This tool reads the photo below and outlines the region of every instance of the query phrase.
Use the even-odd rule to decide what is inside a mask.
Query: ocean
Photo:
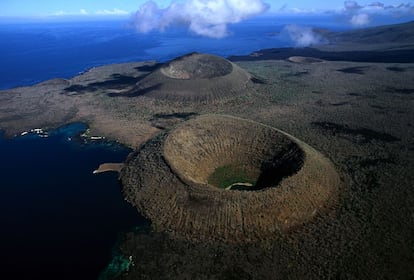
[[[41,137],[36,134],[30,134],[12,139],[0,139],[0,170],[1,175],[0,200],[0,217],[1,225],[0,238],[2,275],[14,275],[13,279],[97,279],[100,272],[110,260],[112,248],[116,243],[120,234],[146,222],[135,209],[123,200],[116,174],[107,173],[96,175],[91,174],[101,162],[122,162],[131,150],[115,143],[85,143],[76,136],[86,130],[86,124],[74,123],[60,128],[49,133],[48,137]]]
[[[203,37],[190,33],[187,29],[178,27],[162,33],[139,34],[130,25],[129,21],[95,21],[73,22],[0,22],[0,59],[2,67],[0,67],[0,90],[25,85],[30,85],[52,78],[69,78],[89,68],[114,63],[137,61],[156,60],[162,62],[190,52],[196,51],[224,56],[248,54],[259,49],[292,46],[293,43],[286,34],[281,33],[286,25],[293,22],[302,26],[309,26],[339,30],[345,28],[340,22],[327,17],[306,17],[299,20],[286,17],[279,19],[271,17],[260,17],[229,26],[229,36],[222,39],[215,39]]]
[[[131,150],[116,143],[99,142],[85,143],[76,137],[86,129],[86,125],[77,123],[66,125],[49,133],[49,138],[31,134],[6,140],[0,136],[0,174],[2,179],[0,190],[0,220],[1,224],[0,241],[0,261],[3,275],[14,275],[13,279],[96,279],[110,260],[113,249],[122,233],[148,223],[132,207],[123,200],[116,173],[93,175],[92,171],[102,162],[122,162]],[[321,17],[312,17],[299,19],[264,17],[229,26],[230,35],[223,39],[204,38],[190,33],[185,28],[176,28],[164,33],[137,34],[127,21],[42,22],[0,22],[0,89],[31,85],[52,78],[69,78],[92,67],[114,63],[149,60],[165,61],[193,51],[209,53],[223,56],[248,54],[259,49],[279,47],[290,47],[295,45],[283,31],[284,26],[289,23],[335,30],[346,29],[340,21]]]

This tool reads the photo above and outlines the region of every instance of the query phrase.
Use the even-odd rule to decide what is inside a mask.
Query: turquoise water
[[[111,251],[117,240],[118,235],[146,222],[130,205],[123,200],[116,173],[91,174],[102,162],[122,162],[131,150],[114,143],[82,143],[75,136],[86,129],[85,125],[78,123],[63,127],[50,133],[48,138],[42,138],[37,135],[28,135],[10,140],[0,138],[0,174],[2,179],[0,190],[0,220],[1,224],[0,239],[1,275],[14,275],[13,279],[95,279],[110,261]]]

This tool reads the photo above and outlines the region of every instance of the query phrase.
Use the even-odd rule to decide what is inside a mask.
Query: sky
[[[5,17],[31,17],[52,16],[75,15],[127,15],[133,13],[138,10],[140,6],[148,1],[145,0],[71,0],[0,0],[0,16]],[[344,0],[321,0],[317,1],[303,0],[266,0],[261,2],[269,4],[269,8],[266,12],[276,12],[295,13],[340,10],[344,8]],[[397,6],[403,3],[410,3],[410,1],[383,0],[378,2],[374,0],[369,1],[361,0],[356,2],[361,6],[366,6],[373,3],[381,3],[385,6]],[[163,8],[167,7],[171,4],[172,0],[154,0],[158,7]],[[241,2],[237,0],[228,0],[224,2]],[[188,2],[188,0],[177,0],[174,2]],[[195,1],[202,2],[207,0],[197,0]],[[412,1],[410,5],[414,5]]]

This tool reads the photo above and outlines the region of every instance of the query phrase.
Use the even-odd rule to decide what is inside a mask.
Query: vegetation
[[[208,179],[208,183],[221,189],[225,189],[233,184],[238,183],[248,183],[254,185],[256,182],[257,178],[255,178],[254,174],[245,168],[241,166],[231,165],[221,166],[216,168],[214,172],[210,175]]]

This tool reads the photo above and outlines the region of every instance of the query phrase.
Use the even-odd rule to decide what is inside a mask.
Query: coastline
[[[137,147],[154,136],[163,129],[155,123],[164,121],[160,116],[170,114],[176,111],[194,114],[219,112],[228,113],[233,110],[226,108],[226,101],[220,103],[220,108],[215,108],[207,103],[202,106],[185,102],[176,102],[172,104],[163,100],[155,100],[146,96],[130,97],[124,97],[120,91],[125,91],[150,72],[155,62],[138,62],[132,63],[110,65],[94,68],[82,74],[60,83],[55,79],[32,86],[0,91],[0,120],[4,137],[8,138],[13,137],[37,127],[53,129],[69,123],[78,122],[87,123],[90,127],[91,134],[101,136],[111,140],[117,141],[132,148]],[[264,64],[268,61],[272,62],[276,61],[285,67],[297,68],[299,73],[303,70],[291,64],[303,64],[302,68],[311,63],[305,60],[321,60],[335,68],[335,65],[340,65],[344,68],[364,67],[359,65],[371,65],[366,67],[375,67],[375,65],[389,65],[390,69],[402,72],[412,67],[410,62],[414,57],[414,52],[410,51],[411,56],[401,63],[402,57],[393,55],[385,59],[377,59],[382,56],[375,52],[369,52],[373,56],[366,59],[361,59],[353,52],[342,53],[332,52],[325,52],[312,48],[269,49],[257,52],[252,55],[242,56],[233,56],[228,59],[251,71],[255,71],[249,65]],[[126,82],[112,76],[114,72],[122,72],[118,75],[129,77]],[[304,62],[291,60],[300,57]],[[258,78],[255,82],[259,84],[264,81]],[[390,63],[384,63],[380,60],[390,60]],[[92,79],[94,86],[89,88]],[[242,117],[247,115],[241,113],[237,113]],[[108,88],[108,84],[115,85]],[[260,78],[260,74],[254,76]],[[319,55],[323,53],[328,55]]]
[[[249,55],[243,56],[230,56],[228,59],[235,62],[240,61],[252,61],[275,60],[285,60],[291,57],[297,56],[306,57],[313,57],[328,61],[366,62],[371,63],[414,63],[414,54],[412,46],[406,49],[388,49],[378,51],[374,50],[352,50],[351,46],[349,51],[338,51],[330,50],[325,46],[321,46],[320,48],[316,47],[296,48],[285,48],[265,49],[257,51]]]
[[[136,148],[162,131],[170,129],[192,116],[208,114],[224,114],[253,120],[282,130],[308,143],[332,161],[345,185],[340,189],[338,203],[329,215],[323,216],[318,215],[310,222],[293,229],[274,243],[265,241],[249,246],[217,243],[201,244],[196,240],[192,243],[174,239],[168,233],[160,234],[155,227],[151,234],[129,233],[120,246],[122,254],[136,262],[122,279],[130,279],[158,274],[178,278],[185,272],[196,278],[204,273],[206,265],[217,275],[225,277],[222,267],[236,268],[241,275],[253,278],[259,274],[264,279],[277,275],[289,275],[293,279],[300,279],[305,275],[312,279],[350,273],[372,279],[391,278],[402,278],[413,273],[411,245],[414,230],[410,211],[414,197],[412,189],[414,163],[413,124],[414,64],[412,47],[396,43],[393,51],[375,50],[376,44],[366,44],[362,50],[342,51],[350,46],[345,46],[338,52],[313,48],[264,50],[262,55],[230,57],[237,65],[250,73],[253,77],[242,94],[201,102],[175,101],[152,98],[143,94],[126,94],[158,66],[153,61],[111,65],[94,68],[69,80],[51,80],[29,87],[0,91],[0,123],[6,134],[12,136],[36,127],[57,127],[63,123],[81,121],[90,124],[90,133]],[[324,63],[306,63],[306,59],[287,60],[293,56],[323,59]],[[118,171],[122,164],[104,165],[96,170]],[[151,265],[156,260],[164,258],[170,262],[161,262],[161,267]],[[402,52],[411,51],[408,61],[402,61]],[[259,267],[256,260],[264,260],[265,265]],[[390,261],[397,265],[383,266]],[[405,50],[397,50],[398,46],[403,46]]]

